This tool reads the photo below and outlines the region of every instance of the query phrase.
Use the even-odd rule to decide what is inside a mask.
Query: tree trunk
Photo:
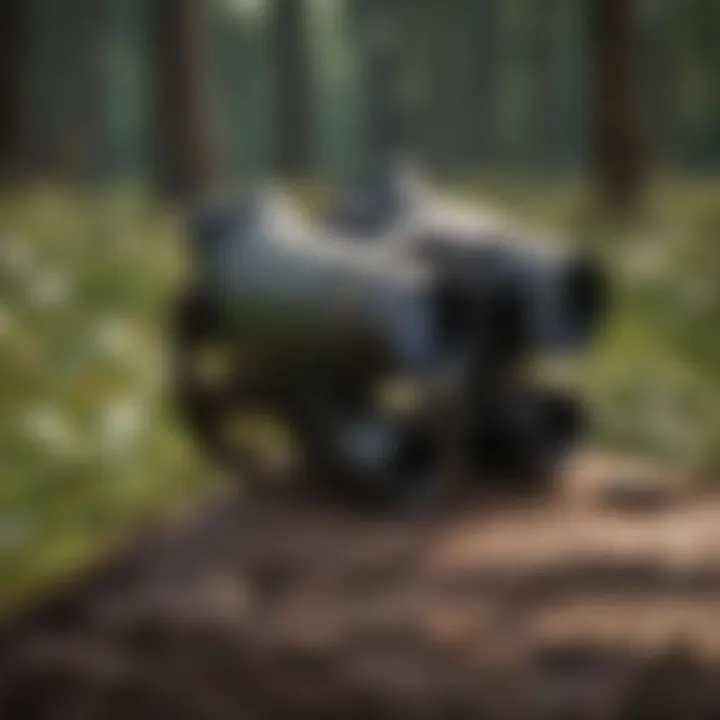
[[[498,99],[498,50],[497,37],[499,29],[498,4],[497,0],[466,0],[470,39],[473,44],[470,74],[472,81],[469,88],[468,112],[466,122],[468,126],[466,133],[470,158],[476,172],[486,172],[489,165],[493,165],[497,159],[497,153],[494,147],[499,114]]]
[[[353,12],[352,21],[356,28],[362,76],[363,107],[362,128],[366,160],[363,172],[371,174],[383,171],[398,155],[406,150],[407,132],[404,102],[401,79],[401,55],[398,37],[398,20],[399,8],[396,0],[355,0],[352,6]]]
[[[429,22],[426,51],[427,55],[426,60],[430,79],[427,97],[427,150],[431,167],[443,177],[447,177],[453,173],[457,135],[457,81],[455,63],[457,46],[455,15],[458,10],[458,0],[449,0],[441,4],[433,5],[427,18]]]
[[[104,38],[103,0],[66,0],[63,44],[65,68],[64,85],[65,110],[60,129],[58,155],[62,177],[82,181],[95,181],[101,179],[106,167],[107,129],[104,108],[102,65],[102,50]]]
[[[27,0],[1,0],[0,5],[0,179],[4,181],[17,181],[27,169],[27,145],[28,99],[27,76],[28,70],[26,54],[27,46]]]
[[[591,144],[592,170],[600,199],[610,211],[625,214],[634,211],[638,203],[644,177],[644,157],[639,128],[637,108],[634,101],[633,85],[635,68],[634,63],[633,3],[628,0],[594,0],[590,11],[593,72],[591,118],[592,125]]]
[[[528,156],[533,170],[537,172],[546,171],[551,160],[552,117],[551,104],[557,100],[553,92],[553,68],[554,32],[558,22],[558,6],[555,0],[533,0],[529,9],[528,23],[525,29],[527,40],[527,68],[530,83],[529,92],[530,98],[527,122],[528,135],[527,140]]]
[[[212,178],[212,169],[207,98],[205,93],[203,59],[204,16],[203,9],[207,4],[203,0],[151,0],[151,36],[154,72],[154,129],[155,177],[157,186],[162,193],[173,196],[198,193],[208,188]]]
[[[305,0],[275,0],[272,55],[275,98],[275,133],[274,137],[275,157],[275,170],[281,177],[292,178],[302,176],[308,172],[310,163],[309,70],[309,50],[307,32],[307,5]]]

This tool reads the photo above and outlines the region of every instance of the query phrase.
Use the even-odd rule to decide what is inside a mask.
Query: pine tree
[[[152,0],[150,21],[153,62],[154,169],[156,185],[164,194],[173,195],[201,192],[211,184],[212,176],[208,99],[206,95],[203,47],[205,34],[203,9],[208,5],[204,0]]]

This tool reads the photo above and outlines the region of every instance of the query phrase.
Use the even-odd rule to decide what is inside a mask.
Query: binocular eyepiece
[[[582,351],[592,341],[601,327],[608,302],[607,283],[600,264],[583,257],[537,262],[531,257],[518,259],[498,247],[493,263],[482,271],[469,278],[452,273],[439,274],[435,294],[435,305],[441,342],[451,346],[472,344],[487,357],[493,357],[502,362],[535,352],[551,354]]]

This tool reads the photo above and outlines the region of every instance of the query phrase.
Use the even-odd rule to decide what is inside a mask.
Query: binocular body
[[[239,404],[273,404],[288,418],[300,448],[301,464],[311,479],[357,500],[394,502],[423,497],[443,484],[443,475],[458,457],[478,476],[544,476],[577,438],[583,421],[576,401],[554,390],[529,388],[517,375],[517,365],[535,353],[580,351],[594,335],[602,318],[604,286],[600,271],[589,262],[553,248],[534,245],[508,223],[457,207],[400,177],[393,186],[370,188],[370,202],[355,193],[348,203],[319,227],[307,222],[285,197],[266,188],[229,207],[205,207],[193,216],[190,226],[193,271],[191,303],[182,303],[175,328],[180,358],[187,359],[197,346],[222,339],[243,359],[231,369],[229,386],[216,390],[212,401],[181,371],[179,393],[185,411],[202,443],[227,460],[233,456],[220,449],[218,419],[232,398]],[[379,399],[378,388],[394,383],[410,387],[400,409]],[[240,364],[251,369],[240,392]]]
[[[247,197],[224,223],[217,223],[214,209],[206,209],[193,225],[195,279],[222,310],[228,332],[237,333],[247,351],[262,354],[267,362],[288,365],[309,363],[326,368],[341,363],[351,350],[356,359],[382,361],[387,367],[418,369],[432,366],[439,350],[436,336],[432,274],[418,262],[406,260],[388,246],[336,242],[329,234],[308,224],[283,195],[268,190]]]

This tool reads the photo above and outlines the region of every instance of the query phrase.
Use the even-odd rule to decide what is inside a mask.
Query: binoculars
[[[480,483],[525,483],[546,480],[579,438],[585,421],[579,400],[552,388],[534,387],[521,370],[536,355],[582,352],[599,330],[605,311],[607,291],[604,273],[595,261],[529,236],[523,229],[490,213],[462,207],[438,195],[401,168],[348,194],[321,223],[309,222],[288,198],[271,186],[259,187],[236,203],[201,207],[191,214],[188,225],[192,277],[176,308],[173,332],[176,388],[182,411],[199,442],[223,465],[248,468],[248,452],[228,440],[227,416],[248,413],[250,429],[269,413],[281,419],[291,438],[295,476],[358,503],[401,504],[430,496],[446,485],[448,473],[461,467]],[[213,375],[212,351],[204,372],[200,360],[217,346],[224,348]]]

